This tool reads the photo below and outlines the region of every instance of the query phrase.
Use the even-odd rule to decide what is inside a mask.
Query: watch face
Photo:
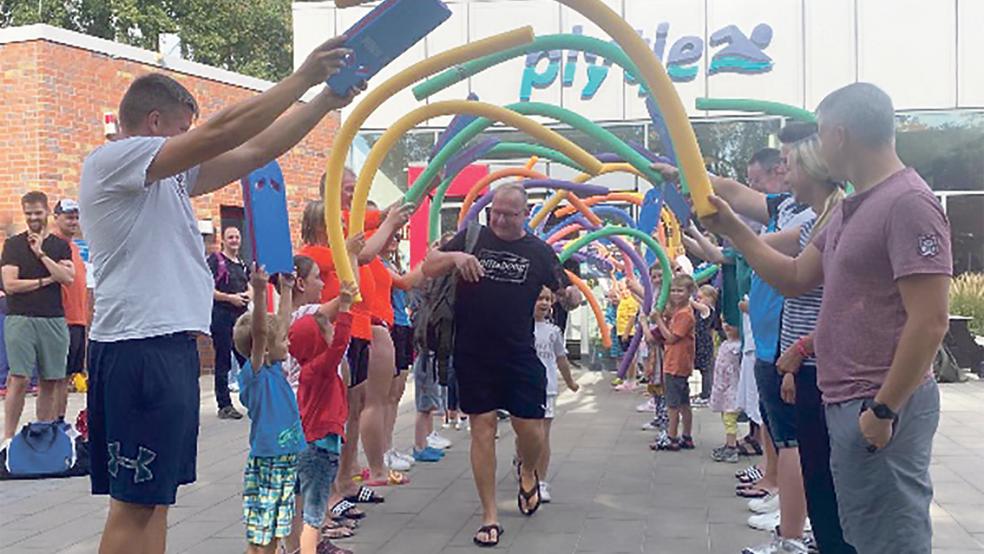
[[[886,405],[880,404],[875,404],[872,410],[876,416],[880,419],[894,419],[894,414]]]

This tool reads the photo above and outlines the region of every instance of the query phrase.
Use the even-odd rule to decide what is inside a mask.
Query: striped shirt
[[[815,330],[820,311],[823,289],[822,285],[805,294],[791,299],[785,297],[781,321],[780,352],[784,352],[800,338],[810,334]],[[812,230],[816,222],[816,215],[801,224],[799,242],[801,252],[810,241]],[[815,365],[815,361],[811,356],[808,360]]]

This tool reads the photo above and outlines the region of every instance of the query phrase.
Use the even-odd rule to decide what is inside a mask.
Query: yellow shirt
[[[630,294],[622,298],[617,308],[616,315],[616,330],[618,335],[622,337],[628,337],[632,335],[632,327],[640,306],[635,297]]]

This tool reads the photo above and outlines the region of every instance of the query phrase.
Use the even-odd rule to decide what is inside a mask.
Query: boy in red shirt
[[[298,457],[298,474],[303,505],[303,527],[300,544],[302,554],[314,554],[318,552],[348,552],[328,544],[319,548],[322,528],[338,466],[345,426],[348,416],[347,388],[341,374],[340,365],[351,337],[353,319],[351,309],[359,285],[352,283],[341,284],[338,313],[333,323],[319,312],[299,319],[291,325],[289,333],[290,354],[301,366],[297,398],[307,447]]]
[[[666,312],[670,318],[657,318],[657,325],[665,345],[665,351],[663,365],[665,377],[664,388],[669,415],[668,443],[662,449],[673,451],[695,448],[692,436],[692,413],[690,402],[689,379],[694,369],[695,353],[695,317],[689,301],[696,288],[693,278],[688,275],[676,275],[671,282],[669,301]],[[681,418],[683,423],[682,437],[677,434]]]

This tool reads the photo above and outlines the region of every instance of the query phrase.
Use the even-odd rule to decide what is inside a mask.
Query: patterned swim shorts
[[[295,510],[295,487],[297,476],[297,454],[288,454],[275,457],[249,457],[244,471],[243,500],[243,510],[247,539],[250,544],[267,545],[275,538],[284,538],[290,534]]]

